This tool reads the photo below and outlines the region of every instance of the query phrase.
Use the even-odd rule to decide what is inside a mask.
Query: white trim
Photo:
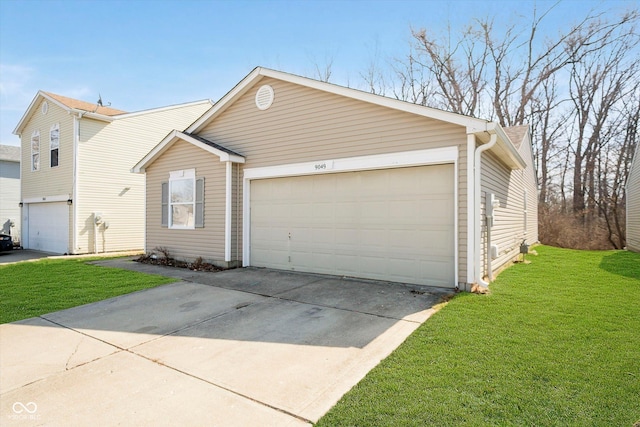
[[[47,196],[37,197],[32,197],[23,199],[22,201],[24,204],[37,203],[61,202],[63,201],[66,202],[71,197],[67,194],[62,195]]]
[[[474,166],[474,157],[476,141],[476,136],[472,133],[467,135],[467,234],[467,275],[466,280],[467,286],[474,283],[475,277],[475,215]]]
[[[244,168],[244,179],[270,178],[279,177],[307,175],[344,172],[364,170],[404,167],[435,164],[450,163],[458,160],[458,146],[449,147],[374,155],[291,164],[257,168]]]
[[[430,149],[337,159],[314,162],[309,162],[257,168],[244,169],[243,184],[243,267],[251,266],[250,251],[251,210],[250,203],[251,180],[257,179],[346,172],[432,165],[454,163],[454,169],[454,270],[454,286],[458,285],[458,204],[458,146]]]
[[[492,148],[497,143],[498,139],[497,134],[492,134],[489,142],[479,146],[474,150],[474,203],[473,208],[475,225],[474,226],[475,274],[475,278],[474,283],[484,288],[488,287],[489,283],[483,280],[482,262],[481,239],[482,220],[481,211],[481,179],[482,153]],[[488,260],[490,259],[490,242],[488,238],[485,254]]]
[[[245,161],[244,157],[223,151],[204,143],[178,130],[173,130],[132,168],[130,172],[137,173],[144,173],[147,167],[151,164],[173,145],[175,143],[180,140],[187,142],[220,158],[220,162],[227,162],[244,163]]]
[[[454,175],[453,179],[454,185],[454,244],[454,282],[453,284],[456,289],[458,288],[459,278],[459,204],[458,195],[459,193],[458,188],[459,184],[458,180],[459,178],[458,161],[457,156],[453,163],[454,169]]]
[[[182,170],[170,171],[169,175],[168,188],[168,229],[175,229],[188,230],[195,229],[196,203],[196,174],[195,169],[186,169]],[[185,181],[191,179],[193,199],[190,203],[188,202],[172,203],[172,183],[176,181]],[[193,225],[178,226],[173,224],[173,204],[178,205],[191,205],[193,213]]]
[[[423,106],[354,89],[265,68],[258,67],[253,70],[207,112],[187,129],[187,133],[196,133],[229,107],[234,101],[265,77],[272,78],[346,97],[369,103],[386,107],[466,127],[470,131],[475,132],[486,131],[488,121],[484,120]]]
[[[225,197],[225,258],[225,262],[231,261],[231,245],[232,211],[232,162],[226,162]]]
[[[80,123],[81,115],[73,115],[73,135],[72,139],[73,143],[73,161],[72,192],[71,197],[74,201],[72,208],[72,223],[71,225],[72,241],[71,253],[74,254],[78,252],[77,241],[77,228],[78,206],[78,184],[77,180],[78,172],[78,149],[79,143]]]
[[[177,104],[155,108],[133,112],[119,114],[114,116],[108,116],[117,119],[124,119],[133,117],[141,115],[149,114],[161,112],[173,109],[189,107],[204,104],[208,104],[212,107],[213,103],[210,99],[206,99],[202,100],[196,101],[180,104]]]
[[[202,100],[185,103],[166,106],[134,112],[125,112],[111,116],[74,108],[71,108],[42,91],[38,92],[21,118],[14,130],[12,134],[20,135],[29,118],[33,114],[35,105],[43,98],[71,114],[77,114],[84,115],[88,118],[108,122],[125,118],[133,117],[146,114],[155,113],[177,108],[188,107],[203,104],[208,104],[213,106],[213,102],[209,99]]]

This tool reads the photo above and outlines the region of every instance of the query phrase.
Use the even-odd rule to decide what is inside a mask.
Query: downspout
[[[77,250],[77,216],[78,196],[77,192],[78,158],[78,150],[80,135],[80,120],[84,113],[78,111],[77,115],[73,115],[74,122],[73,123],[74,127],[73,136],[73,161],[72,194],[71,198],[72,200],[72,246],[70,252],[71,254],[75,254]]]
[[[481,257],[481,227],[482,223],[480,202],[481,198],[481,156],[483,152],[492,148],[497,143],[497,136],[495,133],[490,135],[490,139],[488,143],[480,146],[475,149],[474,158],[474,217],[476,222],[474,229],[474,249],[476,257],[475,268],[475,280],[477,284],[483,287],[488,287],[489,283],[484,281],[482,277],[481,266],[482,262]],[[486,256],[490,259],[490,242],[487,242]]]

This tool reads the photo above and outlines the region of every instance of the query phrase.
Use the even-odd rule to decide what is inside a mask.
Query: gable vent
[[[274,100],[274,91],[272,87],[268,85],[262,85],[258,90],[255,98],[256,106],[261,110],[265,110],[269,108],[272,104]]]

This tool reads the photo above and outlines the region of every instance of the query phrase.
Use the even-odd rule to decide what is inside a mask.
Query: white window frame
[[[55,124],[51,126],[49,134],[49,139],[50,161],[50,167],[53,168],[58,167],[60,163],[60,129],[59,124]],[[57,164],[55,165],[52,164],[53,160],[53,154],[54,150],[57,150],[56,160]],[[54,141],[53,137],[55,131],[57,134],[56,142],[56,146],[54,148]]]
[[[195,229],[196,209],[196,182],[195,169],[187,169],[185,170],[171,171],[170,175],[168,191],[168,228],[173,229]],[[186,180],[191,180],[192,190],[192,198],[191,202],[173,202],[172,193],[174,183],[178,181],[184,181]],[[173,206],[191,206],[192,216],[189,224],[185,225],[175,225],[173,219]]]
[[[31,171],[38,171],[40,168],[41,157],[40,156],[41,151],[40,148],[40,134],[39,130],[34,130],[31,136]]]

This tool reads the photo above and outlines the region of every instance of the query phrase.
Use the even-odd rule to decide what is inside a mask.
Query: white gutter
[[[497,143],[497,134],[491,134],[489,142],[480,146],[475,149],[474,158],[474,216],[475,220],[474,235],[474,241],[475,261],[474,265],[475,275],[475,282],[482,287],[488,287],[489,283],[484,281],[482,277],[481,266],[481,227],[482,223],[481,212],[481,156],[483,152],[492,148]],[[491,248],[487,248],[486,256],[490,256],[489,249]]]

